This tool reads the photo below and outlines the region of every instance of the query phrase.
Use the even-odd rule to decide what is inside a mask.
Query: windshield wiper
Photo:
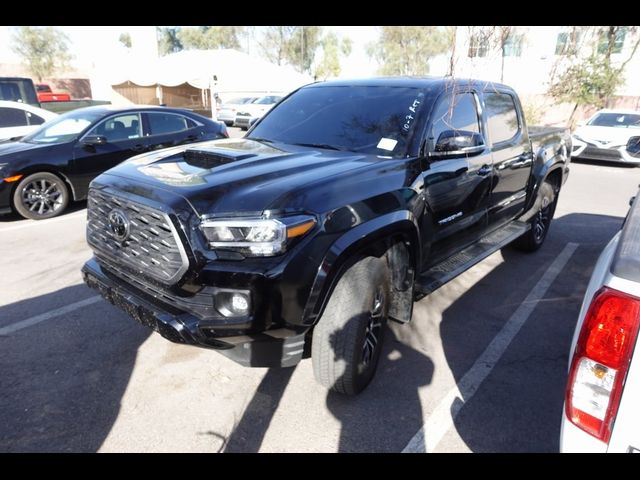
[[[247,139],[260,142],[268,143],[272,143],[275,141],[268,139],[256,137],[246,137]]]
[[[339,151],[347,151],[345,150],[347,149],[328,144],[305,143],[293,143],[293,145],[310,147],[327,149]]]

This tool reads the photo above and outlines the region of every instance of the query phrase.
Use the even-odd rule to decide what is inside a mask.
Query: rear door
[[[146,112],[143,114],[145,121],[145,138],[148,143],[148,149],[153,150],[194,142],[202,138],[204,127],[200,125],[195,121],[187,116],[171,112]]]
[[[491,145],[492,164],[494,169],[495,183],[491,195],[489,213],[489,227],[496,227],[511,220],[524,209],[526,198],[526,188],[529,180],[533,162],[533,154],[530,141],[522,118],[520,105],[515,95],[512,91],[493,88],[489,91],[484,92],[484,109],[488,133],[488,139]]]
[[[433,157],[436,142],[442,133],[447,130],[464,131],[477,133],[484,137],[484,130],[479,113],[480,102],[476,91],[469,91],[452,94],[448,92],[441,95],[435,106],[426,131],[426,149],[429,156],[424,173],[424,196],[431,214],[423,217],[423,237],[431,242],[428,256],[428,263],[432,264],[462,248],[481,236],[487,225],[487,211],[492,178],[491,159],[491,152],[485,141],[483,150],[472,155],[453,157]]]

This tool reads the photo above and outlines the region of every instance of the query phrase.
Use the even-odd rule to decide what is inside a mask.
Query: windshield
[[[72,111],[46,123],[41,127],[29,135],[23,137],[22,142],[39,143],[62,143],[71,141],[75,139],[94,122],[103,116],[104,112],[88,111],[82,109],[80,110]]]
[[[397,157],[405,157],[414,130],[419,111],[425,103],[423,90],[416,88],[380,86],[314,86],[301,89],[276,106],[252,131],[248,137],[270,141],[338,149],[342,150]]]
[[[589,122],[588,125],[597,126],[631,128],[640,128],[640,114],[618,113],[601,113]]]

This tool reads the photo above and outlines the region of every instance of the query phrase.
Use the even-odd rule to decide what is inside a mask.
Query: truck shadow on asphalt
[[[139,348],[151,332],[123,315],[113,315],[105,322],[106,310],[114,307],[101,301],[0,337],[0,405],[0,452],[96,452],[107,437],[120,411],[121,399],[128,385]],[[61,297],[70,303],[92,297],[92,292],[83,285],[75,285],[54,292],[0,307],[0,328],[59,307]]]
[[[471,288],[460,292],[460,285],[447,286],[432,295],[451,295],[453,301],[442,313],[439,330],[447,363],[457,383],[463,377],[517,308],[566,244],[571,241],[580,245],[492,371],[471,399],[457,398],[451,406],[452,413],[460,410],[454,421],[455,429],[470,450],[477,452],[557,452],[569,348],[583,295],[595,262],[602,249],[622,224],[622,218],[588,214],[570,214],[554,220],[546,245],[535,254],[522,253],[510,247],[502,250],[504,260]],[[337,452],[401,452],[432,412],[424,412],[418,390],[432,383],[434,365],[427,352],[431,350],[430,343],[440,341],[427,337],[438,331],[438,315],[425,314],[433,305],[428,302],[415,310],[413,322],[406,326],[389,324],[377,374],[365,391],[356,397],[348,397],[331,392],[327,392],[326,407],[341,424]],[[225,446],[227,451],[257,452],[295,369],[269,369]],[[446,435],[438,451],[447,451]],[[440,400],[434,399],[430,408],[434,408]]]
[[[471,399],[457,398],[450,408],[458,434],[472,452],[558,452],[561,419],[567,375],[570,345],[584,294],[593,268],[601,251],[622,225],[623,218],[589,214],[571,214],[553,220],[546,244],[537,252],[530,254],[520,252],[509,246],[502,250],[504,261],[481,280],[457,298],[453,304],[442,313],[440,332],[447,362],[458,383],[515,311],[567,243],[574,242],[579,246],[492,370]]]

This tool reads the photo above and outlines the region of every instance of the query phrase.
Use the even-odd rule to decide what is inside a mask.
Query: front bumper
[[[572,158],[606,161],[640,165],[640,158],[630,155],[626,149],[626,146],[615,146],[605,147],[596,145],[592,143],[586,142],[573,137],[572,139],[573,149],[571,153]]]
[[[11,203],[11,198],[12,188],[13,183],[7,183],[1,180],[0,181],[0,214],[6,214],[12,212]]]
[[[303,358],[307,328],[296,330],[280,328],[252,334],[229,336],[219,336],[215,334],[215,328],[211,328],[211,322],[204,322],[197,317],[167,304],[120,280],[114,275],[105,270],[93,257],[82,268],[83,279],[88,286],[98,291],[103,298],[123,310],[138,322],[159,333],[165,338],[175,343],[187,344],[217,350],[229,358],[245,366],[259,367],[294,366]]]

